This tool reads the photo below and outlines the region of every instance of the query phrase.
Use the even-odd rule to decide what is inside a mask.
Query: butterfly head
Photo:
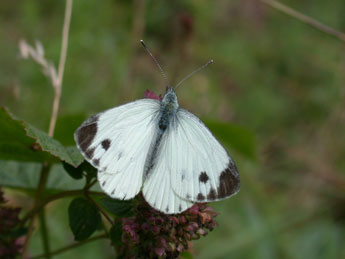
[[[168,85],[167,90],[161,102],[163,107],[164,106],[168,108],[168,109],[172,111],[176,111],[179,105],[178,104],[177,98],[176,94],[174,90],[170,85],[169,87]]]

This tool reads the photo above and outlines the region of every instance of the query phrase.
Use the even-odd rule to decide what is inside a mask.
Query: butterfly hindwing
[[[143,190],[143,194],[146,201],[153,207],[158,210],[167,214],[181,213],[193,205],[193,203],[182,198],[176,195],[176,194],[172,188],[170,174],[171,176],[170,154],[171,156],[170,149],[166,146],[172,144],[168,141],[170,136],[170,131],[169,127],[162,137],[160,144],[157,148],[158,148],[157,157],[155,158],[155,162],[152,168],[146,178],[144,183]]]
[[[141,99],[103,112],[93,116],[82,124],[75,132],[75,140],[79,149],[84,156],[92,165],[98,169],[98,179],[101,187],[110,197],[121,199],[128,199],[132,198],[139,192],[142,185],[144,167],[147,154],[154,135],[157,117],[159,112],[160,104],[159,100],[149,99]]]
[[[169,163],[171,167],[171,182],[174,192],[181,198],[195,202],[204,202],[221,200],[237,193],[240,187],[240,180],[236,165],[223,147],[212,134],[208,128],[193,114],[185,110],[180,108],[171,124],[171,129],[167,141],[171,144],[166,144],[169,149]]]

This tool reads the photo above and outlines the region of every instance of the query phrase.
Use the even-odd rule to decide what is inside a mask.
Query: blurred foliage
[[[345,124],[344,81],[345,56],[343,43],[306,25],[253,0],[215,1],[180,0],[170,1],[147,0],[144,11],[137,7],[140,1],[106,0],[95,3],[90,0],[76,1],[74,3],[60,114],[57,124],[56,137],[63,145],[73,145],[73,131],[87,116],[117,105],[142,97],[147,88],[163,95],[165,87],[163,79],[150,58],[137,41],[137,37],[142,37],[165,69],[171,82],[176,82],[212,57],[215,63],[185,82],[178,90],[180,105],[202,118],[209,118],[206,122],[229,151],[238,166],[242,180],[240,193],[233,198],[212,204],[221,214],[217,217],[220,225],[207,237],[196,242],[191,253],[198,258],[345,258],[345,252]],[[48,130],[53,94],[49,82],[34,63],[18,59],[18,41],[24,38],[30,42],[41,41],[45,48],[46,56],[56,64],[59,57],[64,1],[14,1],[2,1],[0,8],[0,105],[8,107],[11,112],[43,131]],[[341,0],[326,1],[316,0],[287,0],[283,2],[341,31],[345,31],[345,2]],[[36,186],[40,164],[23,162],[1,161],[0,174],[4,185],[25,188]],[[58,249],[74,239],[68,230],[67,201],[61,201],[48,208],[48,223],[52,249]],[[61,254],[59,258],[74,258],[79,255],[85,258],[111,258],[112,252],[108,242],[98,241]],[[56,165],[48,180],[48,188],[80,189],[82,185],[64,173],[61,165]],[[35,232],[31,248],[32,256],[43,252],[39,234]],[[13,192],[13,202],[25,205],[26,198]],[[142,36],[134,25],[141,24],[145,30]]]

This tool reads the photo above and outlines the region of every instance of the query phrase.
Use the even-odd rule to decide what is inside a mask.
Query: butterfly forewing
[[[172,123],[166,145],[169,149],[169,163],[171,167],[171,181],[172,187],[177,195],[184,199],[196,202],[203,202],[221,200],[237,193],[240,187],[240,178],[236,166],[231,158],[223,147],[212,134],[206,126],[195,116],[189,112],[183,109],[179,109]]]
[[[139,192],[142,185],[143,173],[147,153],[154,135],[157,117],[159,112],[160,104],[159,100],[149,99],[142,99],[106,111],[93,116],[82,124],[75,133],[75,139],[78,147],[83,155],[92,165],[98,169],[98,178],[100,185],[105,192],[112,197],[120,199],[128,199],[132,198]]]

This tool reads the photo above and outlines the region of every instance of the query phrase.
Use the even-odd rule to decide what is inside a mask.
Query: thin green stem
[[[113,221],[110,217],[99,204],[88,195],[86,195],[89,200],[98,208],[101,213],[108,221],[111,225],[113,225]]]
[[[34,209],[37,208],[40,203],[40,200],[44,190],[48,177],[51,166],[47,163],[43,163],[42,165],[39,183],[36,194],[34,204]],[[30,239],[32,235],[34,227],[34,221],[35,219],[34,214],[31,218],[28,229],[26,237],[23,248],[22,257],[22,258],[26,258],[27,250],[29,245]]]
[[[81,242],[75,243],[71,245],[61,248],[50,253],[50,256],[54,256],[67,251],[91,242],[101,239],[109,237],[106,235],[108,234],[103,234],[93,237]],[[35,256],[30,259],[35,259],[46,258],[47,256],[47,254],[40,254],[42,255]]]
[[[43,207],[42,210],[41,209],[38,215],[39,215],[40,228],[42,239],[44,251],[46,255],[46,258],[49,259],[51,258],[50,253],[50,246],[48,233],[47,228],[45,215],[45,211]]]
[[[33,217],[43,208],[49,203],[56,200],[63,198],[76,196],[85,194],[85,191],[83,190],[74,190],[72,191],[68,191],[62,192],[52,195],[48,197],[42,201],[35,207],[24,216],[21,222],[21,224],[25,224],[26,221]],[[88,191],[88,194],[95,195],[102,195],[104,194],[100,192]]]

